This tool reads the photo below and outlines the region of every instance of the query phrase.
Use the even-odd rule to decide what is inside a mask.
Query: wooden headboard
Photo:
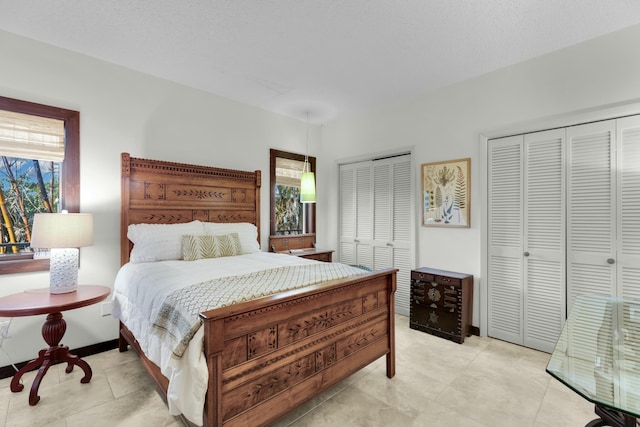
[[[121,264],[128,262],[132,245],[126,236],[129,224],[147,223],[154,224],[171,224],[189,222],[195,220],[206,222],[249,222],[257,225],[260,240],[260,201],[261,171],[250,172],[130,157],[129,153],[121,153]]]

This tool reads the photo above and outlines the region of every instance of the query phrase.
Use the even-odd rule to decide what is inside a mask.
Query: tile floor
[[[381,426],[424,427],[428,426],[509,427],[582,427],[594,418],[593,406],[545,373],[548,354],[488,338],[469,337],[462,346],[409,328],[407,317],[398,316],[396,324],[397,367],[395,379],[385,377],[385,362],[382,358],[294,412],[278,423],[276,427]],[[90,384],[79,384],[83,372],[77,368],[70,374],[64,374],[65,363],[52,367],[43,380],[39,392],[42,400],[34,407],[28,406],[28,393],[34,373],[24,375],[25,391],[11,394],[8,379],[0,380],[0,427],[14,427],[44,425],[52,427],[101,426],[115,427],[160,426],[182,427],[184,423],[180,419],[169,415],[165,405],[133,352],[120,353],[113,350],[85,358],[94,370]]]

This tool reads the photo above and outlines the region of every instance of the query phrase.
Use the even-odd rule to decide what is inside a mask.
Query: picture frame
[[[460,159],[422,164],[421,169],[422,195],[423,199],[422,210],[422,225],[425,226],[470,228],[470,162],[470,157]]]

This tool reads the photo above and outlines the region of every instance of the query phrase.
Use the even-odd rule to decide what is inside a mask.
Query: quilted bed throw
[[[188,286],[169,294],[162,305],[157,317],[153,322],[152,332],[167,342],[173,350],[174,356],[181,357],[190,341],[202,324],[199,313],[245,301],[327,281],[364,273],[362,269],[338,263],[323,263],[279,267],[243,275],[223,277]]]

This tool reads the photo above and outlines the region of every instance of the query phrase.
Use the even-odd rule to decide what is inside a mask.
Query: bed
[[[202,327],[188,345],[200,345],[201,350],[190,353],[189,359],[203,359],[206,377],[202,420],[190,421],[207,426],[255,426],[272,424],[293,410],[382,356],[386,356],[386,375],[391,379],[395,374],[394,297],[396,286],[396,269],[386,269],[315,283],[199,312]],[[122,153],[121,265],[128,267],[134,245],[127,236],[131,224],[184,225],[193,223],[238,225],[250,223],[259,234],[261,171],[249,172],[137,158]],[[171,384],[161,367],[145,354],[140,343],[147,337],[135,337],[134,327],[121,320],[119,325],[119,349],[124,352],[130,346],[138,355],[165,400]],[[246,255],[261,263],[265,256],[280,257],[277,262],[325,264],[290,256],[263,252]],[[170,266],[184,264],[189,261],[166,261]],[[329,267],[308,265],[304,267],[317,269]],[[141,270],[138,275],[150,276]],[[206,261],[197,260],[192,266]],[[171,275],[160,273],[158,277]]]

